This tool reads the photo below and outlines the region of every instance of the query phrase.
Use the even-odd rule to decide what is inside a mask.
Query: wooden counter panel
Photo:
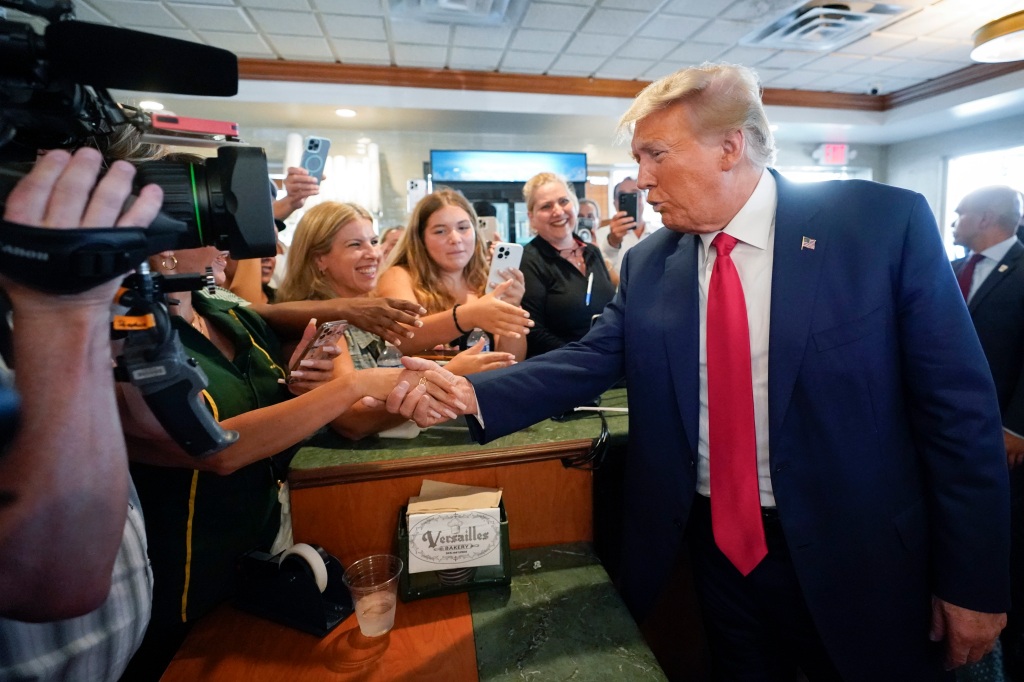
[[[355,616],[351,616],[322,639],[268,621],[224,605],[199,622],[189,635],[162,678],[162,682],[194,682],[198,680],[244,680],[248,682],[275,682],[300,679],[306,682],[393,682],[397,680],[415,680],[419,682],[446,682],[478,679],[472,618],[465,593],[398,604],[395,628],[387,636],[367,639],[360,634]]]
[[[593,540],[592,472],[564,468],[558,459],[541,462],[399,477],[295,490],[291,492],[294,541],[318,543],[346,565],[367,555],[392,551],[399,509],[418,493],[424,478],[460,484],[502,488],[508,518],[511,549]]]

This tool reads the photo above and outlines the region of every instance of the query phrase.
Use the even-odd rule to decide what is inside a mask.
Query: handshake
[[[414,421],[421,429],[455,418],[460,415],[476,415],[478,408],[475,391],[469,381],[464,377],[455,375],[434,362],[422,358],[406,356],[401,359],[404,367],[391,391],[384,401],[370,396],[362,400],[367,406],[378,406],[383,403],[388,411]]]

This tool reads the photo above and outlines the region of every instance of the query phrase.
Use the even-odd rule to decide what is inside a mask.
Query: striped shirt
[[[150,618],[153,580],[149,563],[142,511],[135,488],[131,485],[128,514],[121,544],[113,569],[111,590],[105,603],[94,611],[76,618],[46,623],[28,623],[0,618],[0,682],[58,680],[65,682],[99,682],[118,679],[132,655],[141,642]]]

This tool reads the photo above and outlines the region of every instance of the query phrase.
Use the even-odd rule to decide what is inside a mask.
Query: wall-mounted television
[[[522,183],[541,172],[553,172],[573,183],[585,183],[587,174],[586,153],[461,150],[431,150],[430,155],[432,182],[438,183],[485,182],[507,182]]]

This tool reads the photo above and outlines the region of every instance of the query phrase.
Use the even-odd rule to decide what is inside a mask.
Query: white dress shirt
[[[769,357],[769,336],[775,214],[777,203],[777,189],[774,177],[765,169],[751,197],[722,231],[740,240],[731,253],[743,287],[750,337],[752,380],[760,503],[764,507],[775,507],[769,467],[768,361]],[[700,291],[700,348],[699,352],[700,392],[697,493],[710,496],[709,435],[706,336],[707,292],[717,252],[711,245],[718,232],[700,235],[702,251],[699,257],[700,269],[698,275]]]

